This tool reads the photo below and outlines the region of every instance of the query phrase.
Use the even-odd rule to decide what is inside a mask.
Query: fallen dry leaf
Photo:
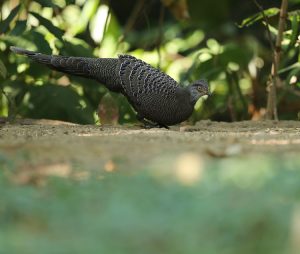
[[[239,144],[230,144],[232,145],[224,146],[216,146],[216,145],[208,147],[206,150],[207,154],[208,154],[213,157],[218,157],[222,158],[223,157],[227,157],[237,155],[241,153],[242,151],[242,146]]]

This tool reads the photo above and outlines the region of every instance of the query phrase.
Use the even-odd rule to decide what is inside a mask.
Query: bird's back
[[[146,118],[155,122],[168,125],[169,124],[173,124],[179,122],[192,112],[192,106],[190,109],[188,99],[189,97],[186,90],[179,86],[177,82],[173,78],[148,64],[143,61],[131,56],[125,55],[119,55],[119,62],[118,75],[120,78],[122,87],[126,96],[130,100],[137,111]],[[180,108],[180,106],[186,106],[185,108]]]

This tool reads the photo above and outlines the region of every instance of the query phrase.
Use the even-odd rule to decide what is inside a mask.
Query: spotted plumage
[[[143,61],[129,55],[121,55],[117,58],[93,58],[46,55],[11,46],[11,50],[16,53],[25,55],[37,62],[46,65],[50,68],[69,74],[80,76],[96,80],[103,84],[111,91],[121,93],[125,96],[136,111],[138,119],[148,125],[165,127],[176,124],[186,120],[192,114],[195,103],[201,96],[210,94],[208,83],[204,80],[199,80],[185,87],[180,86],[174,79]]]

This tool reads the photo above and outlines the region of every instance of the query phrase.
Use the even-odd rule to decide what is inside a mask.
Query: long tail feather
[[[115,71],[118,65],[118,59],[114,58],[93,58],[79,57],[52,55],[47,55],[12,46],[10,50],[18,54],[24,55],[39,63],[46,65],[50,68],[64,73],[95,79],[100,82],[106,85],[110,90],[116,91],[120,89],[119,84],[120,83]]]
[[[16,47],[12,46],[9,48],[15,53],[28,56],[29,57],[40,63],[45,64],[51,64],[51,56],[35,52],[31,51]]]

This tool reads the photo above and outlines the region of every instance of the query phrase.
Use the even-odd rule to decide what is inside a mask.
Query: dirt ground
[[[209,160],[216,158],[250,156],[273,154],[293,154],[297,156],[300,150],[300,122],[294,121],[264,121],[260,122],[248,121],[232,123],[201,121],[194,126],[174,126],[170,130],[162,129],[142,129],[138,126],[101,126],[79,125],[47,120],[21,120],[14,124],[0,123],[0,163],[15,168],[34,168],[47,171],[48,166],[56,174],[68,174],[71,168],[97,169],[102,168],[108,171],[112,171],[118,168],[130,169],[159,164],[162,157],[170,162],[179,155],[185,153],[193,153]]]

